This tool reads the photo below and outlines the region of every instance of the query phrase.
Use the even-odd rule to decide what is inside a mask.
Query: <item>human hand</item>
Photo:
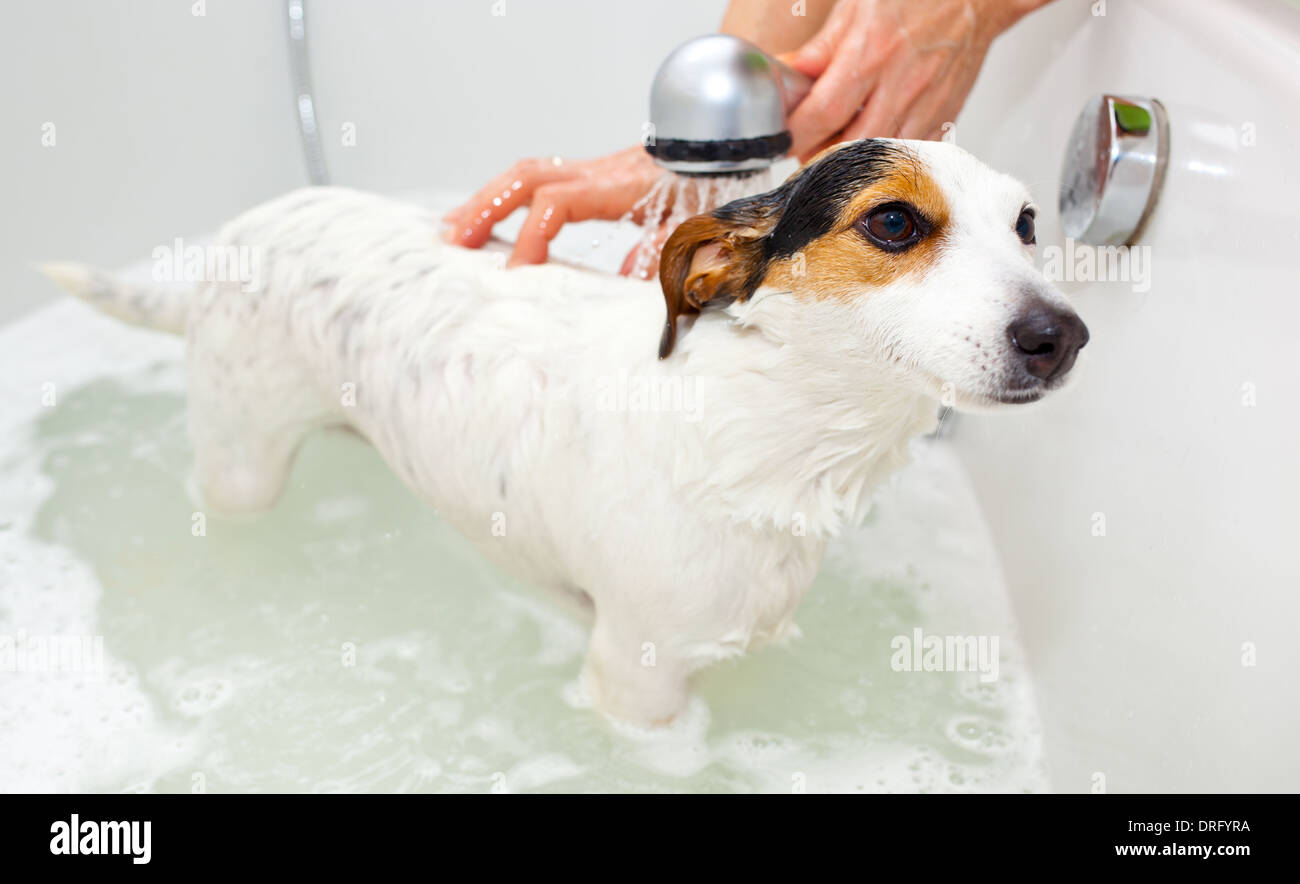
[[[630,213],[637,222],[644,210],[638,204],[664,172],[639,144],[600,159],[564,162],[558,158],[522,160],[496,178],[463,205],[449,212],[443,219],[449,226],[445,240],[474,249],[488,242],[493,226],[524,205],[530,206],[507,266],[543,263],[547,259],[548,244],[566,223],[592,219],[619,220]],[[630,255],[623,272],[628,272],[632,259]]]
[[[788,124],[794,140],[792,152],[804,161],[832,143],[868,137],[939,139],[945,124],[953,121],[969,93],[993,38],[1046,0],[839,0],[821,30],[798,50],[780,56],[787,64],[816,80],[810,92],[792,114]]]

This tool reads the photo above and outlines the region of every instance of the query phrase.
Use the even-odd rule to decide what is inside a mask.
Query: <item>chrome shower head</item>
[[[653,82],[650,98],[650,128],[645,148],[662,166],[678,173],[715,176],[745,174],[767,168],[789,150],[792,138],[786,128],[787,116],[809,91],[812,80],[772,58],[747,41],[729,35],[717,34],[696,38],[676,48],[661,65]]]

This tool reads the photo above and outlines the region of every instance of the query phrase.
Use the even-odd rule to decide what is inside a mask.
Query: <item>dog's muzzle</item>
[[[1074,365],[1078,352],[1089,340],[1089,330],[1074,312],[1042,307],[1025,314],[1008,326],[1007,331],[1015,355],[1029,375],[1048,383],[1063,377]]]

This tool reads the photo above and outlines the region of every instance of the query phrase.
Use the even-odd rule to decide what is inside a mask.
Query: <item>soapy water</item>
[[[17,636],[102,636],[102,664],[89,671],[43,671],[0,664],[0,791],[137,791],[718,792],[1039,791],[1047,788],[1032,693],[992,545],[962,472],[941,441],[918,440],[915,463],[882,491],[867,525],[836,542],[796,617],[803,637],[714,667],[698,675],[689,709],[670,728],[648,731],[609,721],[590,708],[577,684],[587,631],[542,593],[496,570],[400,483],[366,443],[346,433],[320,433],[305,444],[283,499],[266,515],[233,520],[208,513],[200,535],[183,485],[191,456],[185,436],[180,340],[119,325],[68,299],[0,330],[6,408],[0,415],[0,641]],[[999,678],[985,683],[976,672],[900,672],[891,667],[891,641],[918,628],[938,635],[994,635],[1000,638]]]

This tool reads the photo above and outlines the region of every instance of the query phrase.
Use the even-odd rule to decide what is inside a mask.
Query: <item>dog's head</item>
[[[1032,266],[1035,209],[1026,187],[1014,179],[994,171],[951,144],[873,139],[846,143],[821,153],[774,191],[736,201],[682,223],[665,242],[659,275],[668,310],[659,353],[666,358],[673,349],[679,316],[748,299],[760,288],[786,292],[797,301],[831,308],[820,314],[861,333],[856,338],[874,359],[895,369],[917,389],[965,408],[1034,401],[1062,384],[1089,334],[1066,300]]]

